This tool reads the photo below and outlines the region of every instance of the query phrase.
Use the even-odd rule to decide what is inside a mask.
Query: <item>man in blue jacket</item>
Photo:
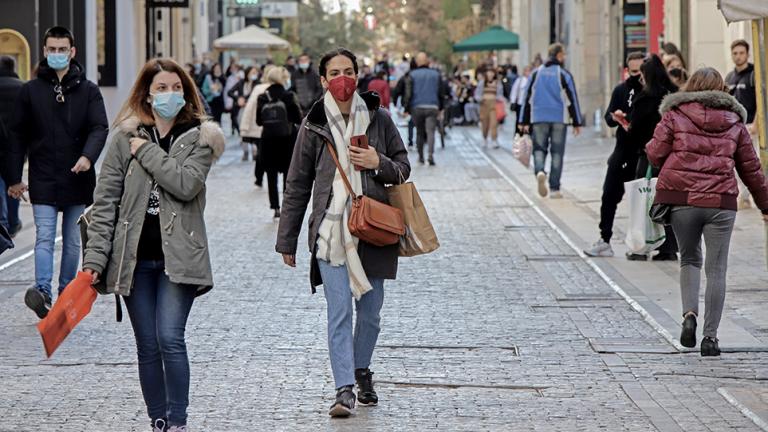
[[[581,112],[573,77],[563,66],[566,58],[565,47],[557,42],[549,47],[549,60],[532,74],[520,114],[519,121],[524,132],[531,132],[533,141],[534,169],[538,184],[538,192],[543,197],[562,198],[560,180],[562,172],[567,128],[569,121],[573,126],[574,136],[578,136],[584,123]],[[547,175],[544,169],[547,153],[551,153],[551,171],[549,177],[549,187],[547,187]]]
[[[417,146],[420,163],[424,164],[424,149],[425,139],[429,148],[428,161],[431,166],[435,165],[434,156],[435,134],[438,124],[438,116],[444,104],[442,80],[440,72],[429,67],[429,56],[421,51],[416,57],[416,69],[410,71],[406,83],[407,87],[403,104],[414,120],[417,132]]]
[[[16,100],[11,125],[11,140],[8,169],[9,195],[18,199],[29,189],[36,229],[35,258],[35,285],[27,290],[24,303],[42,319],[46,316],[51,306],[55,240],[58,214],[62,213],[62,255],[58,286],[59,293],[73,280],[79,267],[80,251],[80,234],[77,222],[85,207],[92,204],[96,178],[93,168],[105,144],[108,122],[103,98],[96,84],[86,79],[84,69],[75,59],[74,37],[68,29],[58,26],[47,30],[43,38],[43,59],[38,66],[36,77],[23,85]],[[23,167],[26,156],[29,162],[28,186],[22,182]]]

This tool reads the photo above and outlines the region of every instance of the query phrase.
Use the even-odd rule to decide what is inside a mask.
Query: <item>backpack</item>
[[[269,136],[287,136],[291,134],[291,125],[289,121],[286,104],[280,99],[274,100],[267,90],[265,93],[269,102],[260,107],[263,129],[265,134]]]

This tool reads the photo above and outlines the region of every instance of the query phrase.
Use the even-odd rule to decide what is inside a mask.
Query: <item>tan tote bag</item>
[[[398,185],[394,185],[387,188],[388,197],[390,205],[401,210],[405,219],[406,233],[400,239],[399,256],[410,257],[429,253],[438,249],[440,245],[424,205],[413,183],[409,182]]]

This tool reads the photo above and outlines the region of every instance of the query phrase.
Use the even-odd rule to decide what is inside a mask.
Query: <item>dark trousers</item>
[[[268,192],[269,196],[270,208],[277,211],[280,207],[280,203],[278,187],[278,174],[281,173],[277,170],[271,168],[266,170],[266,174],[268,185]],[[285,189],[286,175],[287,174],[283,173],[283,190]]]
[[[637,166],[638,157],[636,154],[626,155],[622,155],[615,152],[609,157],[608,166],[603,185],[603,191],[601,201],[599,230],[601,237],[606,243],[610,243],[613,233],[613,227],[618,204],[620,203],[625,192],[624,183],[635,179],[635,173]]]
[[[134,286],[130,296],[124,297],[136,339],[140,384],[150,419],[167,418],[170,425],[186,425],[190,377],[190,371],[185,340],[185,327],[195,296],[196,288],[188,285],[182,285],[171,282],[166,274],[163,261],[138,261],[134,276]]]
[[[676,237],[672,226],[665,226],[666,241],[658,248],[659,254],[676,254],[678,251],[678,246]],[[635,179],[643,178],[647,175],[647,171],[650,164],[644,152],[639,157],[635,174]],[[651,177],[659,177],[660,169],[651,166]]]
[[[258,185],[262,185],[265,172],[264,165],[262,158],[262,142],[261,138],[252,138],[244,137],[243,141],[255,146],[254,157],[255,164],[254,167],[254,173],[256,182]]]
[[[413,146],[414,141],[413,140],[414,133],[415,127],[415,123],[412,116],[409,120],[408,127],[408,146]]]

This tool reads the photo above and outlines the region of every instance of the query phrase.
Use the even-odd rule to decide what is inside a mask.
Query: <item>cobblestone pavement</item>
[[[677,352],[592,269],[478,151],[469,135],[456,133],[436,155],[438,167],[414,166],[413,176],[436,227],[443,247],[432,255],[401,260],[399,280],[387,282],[381,338],[373,363],[381,404],[376,408],[359,408],[356,418],[333,421],[326,416],[333,389],[325,342],[325,304],[321,295],[309,295],[307,252],[300,253],[298,270],[285,267],[273,249],[276,226],[268,208],[266,192],[253,187],[251,165],[239,162],[240,153],[234,143],[209,177],[207,218],[217,287],[194,305],[187,332],[192,368],[190,423],[193,431],[401,431],[424,430],[461,431],[609,431],[760,430],[716,391],[723,382],[740,388],[764,386],[768,376],[768,356],[764,353],[731,354],[715,360]],[[114,323],[114,303],[105,296],[51,359],[45,361],[33,314],[23,307],[23,289],[32,279],[32,260],[28,259],[1,271],[0,323],[0,431],[149,431],[138,384],[134,346],[129,323]]]

